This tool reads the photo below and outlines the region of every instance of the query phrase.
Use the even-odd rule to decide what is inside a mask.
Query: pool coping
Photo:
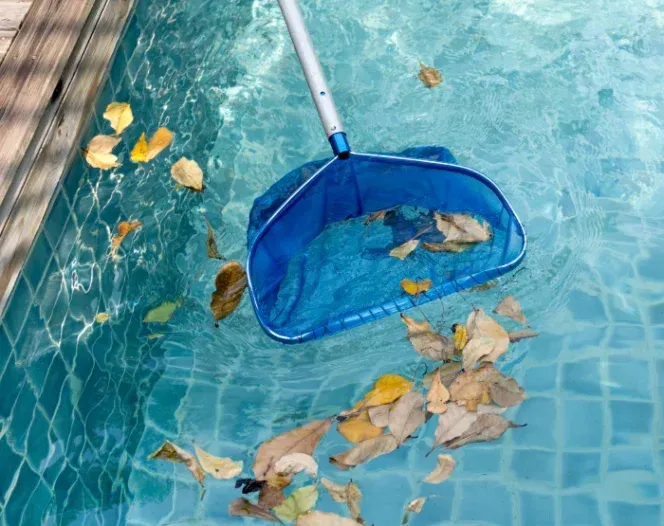
[[[63,176],[70,165],[90,117],[90,111],[102,86],[128,20],[138,0],[35,0],[0,67],[0,317],[4,311],[19,274]]]

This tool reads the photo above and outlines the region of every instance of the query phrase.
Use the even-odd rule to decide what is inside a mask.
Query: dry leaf
[[[195,161],[186,159],[184,156],[171,167],[171,174],[173,179],[178,183],[192,190],[199,192],[203,191],[203,173],[201,169]]]
[[[449,404],[447,411],[438,417],[438,423],[434,437],[434,444],[432,449],[463,434],[478,418],[477,413],[468,412],[465,407],[454,404]]]
[[[428,88],[432,88],[439,85],[443,81],[440,71],[432,67],[427,66],[420,61],[420,71],[418,77],[423,84]]]
[[[407,326],[407,336],[414,348],[416,352],[430,359],[438,361],[450,361],[454,355],[454,344],[450,339],[440,334],[433,332],[428,322],[420,322],[401,314],[401,318]]]
[[[205,472],[201,468],[192,454],[180,448],[176,445],[166,440],[163,445],[156,451],[147,457],[150,459],[158,459],[178,463],[183,463],[201,485],[205,476]]]
[[[262,519],[271,522],[281,522],[266,509],[253,503],[245,498],[238,498],[230,503],[228,512],[230,516],[242,516]]]
[[[424,402],[423,396],[417,392],[409,392],[401,397],[393,406],[389,412],[388,423],[391,434],[397,439],[401,444],[425,422],[425,415],[422,409]]]
[[[458,376],[450,387],[451,400],[466,402],[466,408],[471,411],[476,410],[478,404],[487,404],[493,401],[501,407],[509,407],[521,403],[525,398],[525,392],[514,379],[504,375],[489,363],[484,363],[477,369],[466,372]]]
[[[500,379],[490,384],[490,395],[494,403],[501,407],[510,407],[520,404],[525,398],[525,392],[513,378],[505,377],[501,375]]]
[[[506,408],[491,404],[478,404],[476,413],[479,415],[482,414],[501,414],[506,411]]]
[[[355,482],[351,482],[345,485],[336,484],[328,479],[322,479],[321,483],[326,489],[335,502],[346,503],[352,517],[362,523],[364,523],[360,517],[360,502],[362,498],[362,493],[359,487]]]
[[[491,338],[495,340],[495,345],[493,351],[488,355],[483,358],[483,361],[494,362],[503,354],[507,351],[509,344],[509,337],[506,331],[496,322],[481,309],[474,309],[469,316],[466,325],[468,331],[469,343],[471,339],[486,337]]]
[[[477,220],[470,216],[465,214],[446,214],[435,212],[434,216],[438,230],[444,234],[446,242],[469,243],[475,243],[487,241],[492,237],[491,231],[487,222],[480,224]]]
[[[204,218],[206,222],[207,226],[207,239],[206,243],[207,251],[207,257],[213,259],[218,259],[223,260],[224,258],[218,251],[216,241],[214,236],[214,232],[210,223],[207,218]]]
[[[359,526],[360,523],[348,518],[342,517],[338,515],[331,513],[319,511],[311,511],[303,515],[299,516],[294,526]]]
[[[405,292],[410,295],[415,295],[426,292],[431,288],[432,284],[432,280],[428,279],[418,282],[408,279],[404,279],[400,281],[400,285]]]
[[[215,281],[216,290],[212,293],[210,306],[216,322],[230,315],[236,309],[240,302],[244,291],[247,285],[247,278],[245,270],[239,262],[235,261],[230,261],[222,266],[217,275]]]
[[[256,454],[253,469],[257,480],[269,480],[278,476],[274,468],[276,462],[285,456],[294,453],[303,453],[311,456],[322,437],[326,434],[334,419],[330,419],[314,421],[272,438],[261,445]]]
[[[103,118],[109,121],[111,126],[118,136],[128,126],[133,122],[133,116],[131,108],[128,103],[121,103],[113,102],[108,105],[103,115]]]
[[[300,516],[312,509],[315,505],[318,497],[318,488],[314,485],[309,485],[296,490],[282,503],[278,506],[274,507],[273,511],[279,519],[286,522],[290,522],[296,520]]]
[[[457,353],[461,353],[466,345],[468,340],[468,336],[466,328],[461,324],[456,323],[452,327],[453,335],[453,339]]]
[[[314,459],[310,455],[298,452],[282,456],[275,464],[274,469],[278,474],[285,475],[293,475],[303,471],[315,478],[318,473],[318,466]]]
[[[463,434],[445,442],[444,446],[449,449],[455,449],[469,443],[493,441],[500,437],[508,428],[514,428],[523,427],[522,425],[518,425],[511,421],[507,420],[500,415],[496,414],[480,414],[477,419]]]
[[[447,402],[450,398],[450,394],[447,388],[443,384],[440,378],[439,374],[435,374],[428,392],[427,397],[428,404],[427,405],[427,411],[438,414],[443,413],[447,410]]]
[[[455,469],[456,463],[453,457],[448,454],[438,455],[438,462],[436,467],[432,471],[423,481],[433,484],[438,484],[449,478]]]
[[[330,462],[343,470],[347,470],[353,467],[367,462],[377,457],[388,453],[395,450],[398,445],[397,439],[392,434],[386,434],[360,443],[349,450],[330,457]]]
[[[377,220],[384,220],[386,215],[387,210],[380,210],[382,211],[375,212],[368,215],[364,220],[364,224],[367,225]]]
[[[146,162],[154,159],[157,155],[171,144],[173,139],[173,134],[166,127],[159,127],[149,140],[148,143],[146,155]],[[202,179],[202,173],[201,175],[201,181]]]
[[[472,369],[479,360],[492,353],[496,346],[496,342],[493,338],[487,337],[481,337],[479,338],[473,338],[466,344],[462,353],[464,369],[468,371]]]
[[[282,490],[283,489],[273,487],[269,484],[264,484],[261,488],[259,494],[258,505],[263,508],[267,509],[271,509],[279,505],[284,502],[286,498]]]
[[[536,337],[540,334],[530,329],[523,329],[525,330],[513,331],[508,333],[509,341],[515,343],[523,339],[532,338]]]
[[[139,163],[146,162],[147,159],[148,145],[145,132],[143,132],[139,138],[137,142],[131,151],[130,156],[131,161],[135,163]]]
[[[129,233],[141,227],[142,223],[140,221],[136,221],[126,222],[124,221],[119,223],[117,229],[118,233],[114,235],[111,241],[111,254],[115,255],[120,245]]]
[[[177,302],[166,301],[159,305],[159,306],[152,309],[147,313],[143,320],[144,323],[165,323],[169,321],[177,308],[181,305],[181,300],[175,301]]]
[[[508,295],[503,299],[493,311],[495,313],[502,316],[510,318],[524,325],[527,325],[527,321],[523,313],[519,302],[512,295]]]
[[[111,316],[107,313],[103,312],[98,314],[94,317],[94,321],[101,324],[108,320]]]
[[[88,145],[86,150],[95,154],[106,154],[111,153],[114,148],[121,140],[121,138],[116,136],[101,135],[97,135],[92,139]]]
[[[423,248],[429,251],[434,252],[461,253],[473,245],[469,243],[464,243],[453,241],[445,241],[441,243],[431,243],[423,242],[422,244]]]
[[[361,407],[367,408],[391,403],[399,398],[412,389],[414,383],[399,375],[393,374],[385,374],[376,381],[372,390],[365,394],[364,400]]]
[[[423,497],[419,497],[419,498],[412,500],[406,507],[406,511],[409,512],[420,513],[427,498]]]
[[[106,170],[122,166],[118,161],[117,156],[111,153],[95,153],[88,150],[84,151],[86,162],[91,166],[102,170]]]
[[[236,477],[242,472],[243,466],[243,461],[234,461],[229,458],[222,458],[211,455],[194,444],[194,448],[199,461],[200,465],[204,471],[210,474],[215,478],[220,479],[230,479]]]
[[[339,503],[342,502],[346,502],[348,493],[347,490],[347,485],[336,484],[332,481],[328,479],[321,479],[321,484],[328,492],[334,501]]]
[[[412,252],[415,250],[419,243],[419,240],[412,240],[408,241],[401,245],[392,249],[389,253],[390,256],[403,260]]]
[[[369,419],[373,425],[379,428],[383,428],[388,426],[388,422],[389,412],[393,404],[386,404],[380,406],[370,407],[368,410]]]
[[[383,431],[381,427],[377,427],[371,423],[368,412],[366,409],[361,411],[358,415],[340,422],[337,427],[338,432],[349,441],[353,443],[358,443],[381,435]]]
[[[445,387],[449,387],[457,376],[459,375],[463,368],[462,363],[460,362],[451,362],[441,366],[425,376],[423,379],[423,386],[427,387],[431,384],[435,374],[439,375],[441,381]]]

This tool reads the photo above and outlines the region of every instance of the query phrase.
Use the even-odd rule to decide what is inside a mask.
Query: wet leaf
[[[391,256],[403,260],[412,252],[415,250],[419,243],[419,240],[414,239],[409,241],[408,241],[399,246],[392,249],[389,254]]]
[[[444,234],[446,242],[469,243],[475,243],[487,241],[492,237],[491,231],[487,222],[481,223],[469,215],[463,214],[446,214],[435,212],[434,216],[438,230]]]
[[[107,170],[121,166],[118,160],[117,156],[111,153],[96,153],[86,150],[84,152],[86,161],[91,167],[96,168],[103,170]]]
[[[362,497],[362,493],[358,485],[352,481],[345,485],[336,484],[328,479],[322,479],[321,483],[329,493],[335,502],[346,503],[352,517],[360,522],[364,522],[360,517],[360,504]]]
[[[438,457],[438,462],[436,467],[432,471],[424,480],[425,482],[433,484],[438,484],[450,477],[456,467],[456,462],[452,456],[448,454],[440,454]]]
[[[388,453],[395,450],[399,444],[397,440],[392,434],[386,434],[360,443],[348,450],[330,457],[330,462],[343,470],[347,470],[353,467],[367,462],[377,457]]]
[[[427,358],[437,361],[448,361],[452,359],[454,355],[454,343],[448,338],[431,330],[431,325],[427,322],[420,322],[401,314],[401,318],[407,326],[407,337],[413,346],[416,352]]]
[[[114,148],[121,140],[121,138],[116,136],[101,135],[97,135],[92,139],[88,145],[86,150],[95,154],[106,154],[111,153]]]
[[[443,81],[440,71],[432,67],[427,66],[420,61],[420,69],[418,77],[423,84],[428,88],[432,88],[437,86]]]
[[[283,503],[286,499],[282,489],[278,489],[268,484],[264,484],[261,488],[259,494],[258,505],[266,509],[271,509]]]
[[[461,362],[451,362],[441,366],[425,376],[423,379],[423,386],[426,387],[430,386],[435,374],[438,374],[444,386],[449,387],[457,376],[461,373],[463,367]]]
[[[406,511],[416,513],[420,513],[427,498],[423,497],[419,497],[411,501],[406,507]]]
[[[493,338],[487,337],[482,337],[478,338],[474,338],[469,341],[464,348],[462,355],[463,359],[463,366],[465,370],[472,370],[472,369],[478,361],[491,354],[496,346],[496,342]]]
[[[284,456],[294,453],[303,453],[311,456],[319,442],[329,429],[334,419],[330,419],[314,421],[272,438],[261,445],[256,454],[253,469],[257,480],[269,480],[278,476],[273,466]]]
[[[441,243],[433,243],[423,242],[422,244],[423,248],[431,252],[459,253],[464,251],[473,245],[469,243],[464,243],[453,241],[445,241]]]
[[[262,519],[271,522],[280,522],[277,518],[272,515],[268,510],[255,504],[244,498],[238,498],[230,503],[228,512],[230,516],[242,516]]]
[[[384,220],[386,215],[387,210],[380,210],[382,211],[375,212],[368,215],[364,220],[364,224],[367,225],[375,221],[380,220]]]
[[[178,463],[183,463],[201,485],[205,476],[205,472],[201,468],[192,454],[182,449],[176,445],[166,440],[163,445],[155,452],[148,456],[149,459],[158,459]]]
[[[229,479],[237,477],[242,472],[243,466],[243,461],[234,461],[229,458],[222,458],[211,455],[196,445],[194,443],[194,448],[199,461],[200,465],[204,471],[210,474],[215,478],[220,479]]]
[[[469,340],[485,337],[494,339],[495,345],[491,353],[482,358],[483,361],[494,362],[503,354],[507,351],[509,344],[509,337],[506,331],[496,322],[481,309],[474,309],[469,316],[466,324]]]
[[[146,315],[143,320],[144,323],[167,323],[171,318],[176,310],[181,304],[181,299],[175,302],[171,301],[166,301],[149,311]]]
[[[453,335],[453,339],[457,353],[461,353],[468,341],[468,337],[467,330],[464,325],[456,323],[452,327]]]
[[[449,404],[447,411],[438,417],[438,423],[434,437],[434,448],[462,435],[478,418],[477,413],[469,412],[465,407],[454,404]]]
[[[164,334],[160,333],[152,333],[147,336],[148,340],[152,340],[157,339],[164,337]]]
[[[148,145],[145,132],[143,132],[139,138],[137,142],[131,151],[130,156],[131,161],[135,163],[139,163],[146,162],[147,159]]]
[[[450,387],[451,399],[460,402],[466,402],[466,408],[470,411],[475,411],[479,404],[487,404],[492,401],[502,407],[509,407],[521,403],[525,398],[525,392],[514,379],[504,375],[490,363],[484,363],[477,369],[467,371],[457,377]]]
[[[337,429],[340,434],[349,441],[353,443],[358,443],[381,435],[383,431],[381,427],[377,427],[371,423],[368,412],[365,408],[357,415],[341,422],[338,424]]]
[[[282,503],[274,508],[273,510],[277,517],[283,521],[288,522],[294,521],[300,516],[312,509],[315,505],[318,497],[318,488],[314,485],[309,485],[296,490]]]
[[[530,329],[523,329],[525,330],[512,331],[508,333],[508,337],[510,342],[514,343],[518,342],[523,339],[532,338],[536,337],[540,334]]]
[[[388,420],[389,412],[393,404],[386,404],[380,406],[370,407],[368,410],[369,418],[372,424],[377,427],[383,428],[388,426]]]
[[[134,221],[128,222],[124,221],[119,223],[117,229],[118,233],[114,235],[111,241],[111,254],[115,255],[120,245],[129,233],[141,227],[142,223],[139,221]]]
[[[506,377],[502,376],[501,379],[490,384],[490,395],[493,402],[502,407],[510,407],[520,404],[525,398],[525,392],[513,378]]]
[[[171,131],[164,127],[159,127],[148,141],[146,156],[146,162],[153,159],[172,143],[173,135]],[[201,174],[201,181],[202,179],[202,172]],[[177,181],[183,183],[181,181]]]
[[[225,318],[229,315],[236,309],[240,302],[247,284],[247,278],[245,270],[239,262],[235,261],[230,261],[222,266],[217,275],[215,281],[216,290],[212,293],[210,306],[215,320],[218,321]]]
[[[178,183],[192,190],[199,192],[203,191],[203,173],[201,169],[195,161],[186,159],[184,156],[171,167],[171,174],[173,179]]]
[[[218,251],[213,229],[212,226],[207,218],[205,219],[207,226],[207,239],[206,243],[207,251],[207,257],[213,259],[218,259],[223,260],[224,258]]]
[[[419,392],[409,392],[401,397],[393,406],[389,412],[388,423],[391,434],[397,439],[399,443],[403,443],[412,434],[425,422],[425,415],[423,410],[424,398]]]
[[[99,313],[95,316],[94,321],[101,324],[107,321],[110,317],[109,313],[101,312],[103,313]]]
[[[283,475],[293,475],[303,471],[315,478],[318,474],[318,466],[314,459],[310,455],[298,452],[282,456],[275,464],[274,468],[277,473]]]
[[[113,102],[108,105],[103,115],[103,118],[109,121],[112,128],[118,136],[128,126],[133,122],[133,116],[131,108],[128,103],[123,103]]]
[[[444,443],[445,447],[449,449],[455,449],[463,446],[469,443],[493,441],[500,437],[508,428],[514,428],[523,427],[508,420],[497,414],[481,414],[473,424],[462,434]]]
[[[348,518],[342,517],[336,514],[315,510],[317,511],[311,511],[303,515],[299,516],[296,522],[296,526],[358,526],[360,523]]]
[[[493,280],[484,283],[480,285],[473,287],[469,289],[469,292],[481,292],[489,290],[494,288],[497,286],[498,282],[497,280]]]
[[[365,394],[364,400],[362,407],[367,408],[391,403],[399,398],[412,389],[414,383],[399,375],[393,374],[385,374],[376,381],[372,390]]]
[[[426,292],[431,288],[432,284],[432,280],[428,279],[418,282],[408,279],[404,279],[400,281],[400,285],[405,292],[410,295],[417,295]]]
[[[443,413],[447,410],[447,403],[450,398],[450,394],[448,390],[441,381],[439,374],[435,374],[427,395],[427,411],[438,414]]]
[[[506,408],[491,404],[479,404],[476,411],[478,415],[483,414],[501,414],[506,411]]]
[[[527,325],[527,321],[523,313],[519,302],[512,295],[508,295],[501,301],[493,311],[496,314],[513,319],[523,325]]]

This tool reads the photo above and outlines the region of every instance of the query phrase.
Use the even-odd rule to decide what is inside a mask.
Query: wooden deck
[[[21,25],[31,5],[33,0],[0,0],[0,63],[1,63]]]

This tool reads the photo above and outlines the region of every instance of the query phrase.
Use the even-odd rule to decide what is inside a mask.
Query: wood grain
[[[1,63],[21,25],[31,5],[33,0],[0,0],[0,63]]]

